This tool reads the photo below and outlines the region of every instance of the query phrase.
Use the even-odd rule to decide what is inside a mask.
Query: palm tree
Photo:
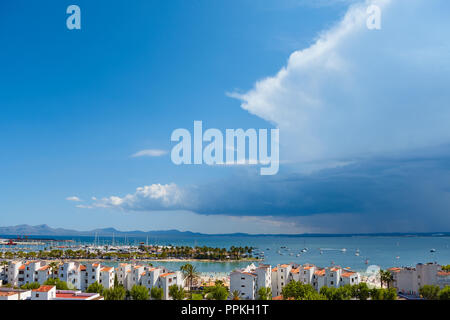
[[[57,271],[59,267],[59,263],[55,262],[50,262],[49,265],[48,264],[52,277],[52,279],[53,277],[54,279],[55,271]]]
[[[388,289],[390,288],[390,285],[393,280],[394,280],[393,276],[391,272],[387,270],[380,270],[380,277],[381,287],[383,287],[383,284],[386,284]]]
[[[234,290],[232,293],[232,300],[240,300],[240,292],[238,290]]]
[[[188,263],[188,264],[181,266],[180,270],[182,271],[184,278],[188,281],[189,285],[189,289],[191,292],[193,281],[193,280],[199,277],[199,273],[197,271],[196,267]]]

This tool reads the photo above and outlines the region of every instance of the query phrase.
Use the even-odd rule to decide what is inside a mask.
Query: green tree
[[[182,287],[175,284],[169,287],[169,296],[173,298],[171,299],[178,300],[183,300],[185,297],[185,292],[183,288]]]
[[[384,296],[383,295],[384,300],[396,300],[397,298],[397,293],[395,288],[387,288],[389,289],[385,289]]]
[[[164,292],[163,294],[163,289],[161,288],[156,287],[152,287],[150,291],[150,295],[153,300],[162,300],[163,298]]]
[[[30,290],[37,289],[41,286],[38,282],[34,282],[32,283],[28,283],[21,286],[20,288],[24,290]]]
[[[363,282],[356,285],[352,286],[353,292],[352,296],[357,299],[362,300],[367,300],[370,296],[370,290],[367,284]]]
[[[271,293],[271,288],[267,287],[261,287],[258,291],[258,300],[271,300],[272,292]]]
[[[109,289],[105,289],[103,293],[105,300],[124,300],[126,295],[126,291],[124,287],[121,285],[117,285],[119,286],[114,286],[114,287]]]
[[[57,290],[69,290],[67,283],[57,278],[49,278],[42,284],[45,285],[55,285]]]
[[[133,286],[130,292],[130,295],[133,300],[148,300],[149,298],[149,293],[148,289],[144,286],[140,285],[133,285]]]
[[[223,285],[218,284],[214,286],[213,286],[209,293],[209,298],[215,300],[227,300],[227,299],[229,295],[228,288]]]
[[[86,291],[86,292],[91,293],[97,293],[101,295],[103,295],[105,288],[100,284],[96,281],[90,285],[89,286]]]
[[[419,293],[424,299],[429,300],[436,300],[438,299],[438,295],[440,291],[440,290],[439,286],[435,285],[425,285],[419,289]]]
[[[316,292],[313,286],[309,284],[304,284],[299,281],[290,281],[282,290],[283,299],[307,300],[323,300],[324,296]]]
[[[439,292],[438,296],[439,300],[450,300],[450,286],[445,286],[445,288],[444,288]]]

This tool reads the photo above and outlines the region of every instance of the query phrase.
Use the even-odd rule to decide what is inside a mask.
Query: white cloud
[[[99,199],[92,197],[93,201],[90,205],[82,206],[77,206],[80,208],[114,208],[134,211],[173,210],[184,208],[190,201],[184,197],[184,192],[181,188],[174,184],[153,184],[151,185],[137,188],[134,194],[128,194],[123,197],[116,196],[112,196]]]
[[[71,196],[66,198],[67,201],[80,202],[82,201],[79,197],[75,196]]]
[[[331,29],[321,34],[311,47],[291,53],[287,65],[275,75],[257,82],[252,90],[242,94],[234,92],[233,97],[242,100],[242,108],[280,127],[280,153],[284,159],[303,163],[316,162],[348,161],[357,158],[442,144],[450,142],[450,116],[448,83],[450,83],[450,21],[443,11],[449,9],[448,1],[402,0],[377,0],[351,6],[342,21]],[[368,4],[373,2],[382,8],[382,30],[368,30],[366,26]]]
[[[137,152],[130,157],[159,157],[164,155],[168,153],[166,150],[152,149],[145,149],[147,150],[142,150]]]

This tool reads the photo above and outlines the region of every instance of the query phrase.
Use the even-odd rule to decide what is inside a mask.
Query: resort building
[[[172,272],[161,274],[158,279],[157,286],[158,287],[163,289],[163,299],[166,300],[172,299],[169,296],[169,287],[173,285],[184,287],[184,285],[183,274],[179,271],[174,271],[176,272]]]
[[[272,293],[272,297],[273,297],[281,295],[281,292],[283,288],[290,280],[290,275],[294,265],[286,264],[281,264],[283,265],[278,265],[271,270]]]
[[[244,269],[233,271],[230,275],[230,291],[239,290],[243,299],[257,299],[257,292],[262,286],[271,287],[272,297],[277,297],[282,295],[282,290],[290,281],[297,281],[306,284],[310,284],[318,291],[325,286],[337,288],[346,285],[355,285],[359,284],[361,279],[359,273],[352,271],[348,268],[342,268],[339,266],[334,266],[327,268],[319,268],[315,265],[309,264],[300,265],[292,263],[290,264],[282,264],[278,265],[272,269],[266,265],[262,265],[257,268],[251,265]]]
[[[434,262],[435,263],[418,264],[414,267],[392,268],[388,269],[393,276],[393,285],[399,293],[414,295],[419,295],[419,289],[425,285],[438,285],[442,288],[450,282],[447,274],[443,272],[440,265]]]
[[[257,299],[258,295],[258,290],[263,287],[267,288],[271,288],[272,284],[272,280],[271,278],[272,274],[271,265],[261,265],[257,267],[253,264],[252,264],[243,269],[233,271],[230,275],[230,291],[232,292],[236,290],[240,293],[240,298],[252,300]]]
[[[20,281],[21,282],[24,280],[24,276],[25,272],[23,267],[22,270],[18,270],[22,267],[22,261],[10,261],[7,267],[6,268],[6,282],[12,285],[13,286],[18,286]]]
[[[33,289],[32,291],[31,300],[52,300],[56,298],[56,286],[48,285],[44,285],[37,289]]]
[[[24,300],[31,299],[31,290],[27,290],[8,288],[0,288],[0,300]]]
[[[132,265],[125,263],[121,263],[116,269],[115,271],[117,275],[118,281],[118,283],[128,290],[130,289],[127,289],[133,287],[129,285],[130,278],[129,275],[131,272]]]

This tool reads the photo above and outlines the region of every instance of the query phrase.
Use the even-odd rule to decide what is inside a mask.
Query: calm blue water
[[[324,267],[334,264],[360,271],[365,271],[368,265],[378,265],[382,268],[397,266],[412,266],[420,262],[437,262],[441,264],[450,264],[450,237],[442,236],[425,237],[417,236],[406,237],[402,236],[369,236],[327,237],[293,237],[271,236],[252,237],[242,236],[202,236],[198,237],[179,236],[175,237],[167,237],[149,238],[147,243],[162,245],[207,246],[214,247],[247,246],[255,247],[264,252],[265,258],[264,263],[275,265],[282,263],[311,263]],[[217,263],[193,262],[200,272],[228,272],[234,269],[245,266],[248,262]],[[137,244],[141,242],[146,242],[146,238],[127,237],[128,239],[115,237],[115,244]],[[90,244],[94,242],[94,237],[52,237],[52,239],[68,239],[73,240],[78,244]],[[184,262],[154,262],[154,265],[164,265],[171,269],[178,269]],[[100,237],[98,244],[111,244],[112,237]],[[309,250],[298,257],[296,255],[305,247]],[[434,253],[429,252],[431,248],[436,249]],[[359,257],[355,255],[357,249],[360,253]],[[345,253],[339,250],[343,248],[347,249]],[[281,249],[282,245],[289,249]],[[282,256],[276,251],[280,250]]]

